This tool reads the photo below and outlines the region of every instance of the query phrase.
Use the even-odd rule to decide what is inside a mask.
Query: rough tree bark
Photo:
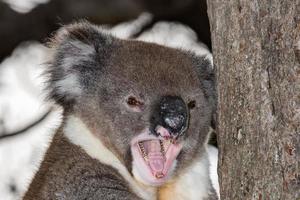
[[[300,200],[300,89],[299,70],[300,55],[296,48],[296,44],[300,45],[300,0],[207,0],[212,36],[212,49],[216,68],[218,87],[218,121],[217,128],[220,153],[219,160],[219,179],[221,186],[221,199],[226,200],[250,199],[263,200]]]

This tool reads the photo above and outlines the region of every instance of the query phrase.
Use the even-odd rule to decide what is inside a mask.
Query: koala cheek
[[[149,125],[148,124],[143,122],[144,121],[137,120],[139,121],[136,121],[134,126],[133,131],[135,134],[139,134],[147,129],[148,129]]]
[[[149,124],[148,119],[149,119],[149,115],[145,114],[140,114],[142,115],[138,116],[137,121],[141,123],[148,124]]]

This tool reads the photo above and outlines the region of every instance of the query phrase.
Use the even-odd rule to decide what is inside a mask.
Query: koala
[[[218,199],[209,177],[209,164],[207,150],[211,121],[216,108],[216,95],[214,74],[209,59],[187,51],[132,39],[121,39],[114,36],[102,28],[85,21],[71,24],[61,28],[55,35],[49,45],[52,52],[52,58],[47,71],[49,97],[64,108],[63,122],[56,132],[47,152],[23,199],[27,200],[80,199],[109,199],[132,200],[139,199],[154,200],[181,199],[214,200]]]

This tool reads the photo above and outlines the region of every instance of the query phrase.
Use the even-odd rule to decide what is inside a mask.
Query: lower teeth
[[[155,176],[157,179],[163,178],[164,176],[164,174],[162,173],[156,173]]]

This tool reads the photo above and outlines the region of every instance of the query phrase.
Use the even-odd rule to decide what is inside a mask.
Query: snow
[[[148,24],[152,21],[153,17],[150,13],[142,13],[138,18],[133,21],[121,23],[113,27],[109,30],[110,33],[119,38],[125,39],[130,37],[141,31],[142,27],[146,26]]]
[[[52,105],[43,101],[45,97],[42,91],[44,87],[44,80],[41,75],[44,69],[42,63],[46,61],[48,52],[45,46],[35,42],[25,42],[15,49],[11,56],[4,60],[0,65],[0,122],[0,134],[13,132],[21,129],[29,125],[36,120],[50,109]],[[44,153],[54,131],[60,122],[60,112],[59,108],[52,108],[54,109],[47,118],[35,127],[20,135],[0,140],[0,199],[10,200],[18,199],[25,192],[26,188],[38,165]]]
[[[12,138],[5,139],[0,141],[0,181],[0,199],[7,200],[12,200],[19,199],[24,193],[38,167],[47,148],[50,140],[55,128],[59,125],[60,120],[60,116],[57,112],[52,112],[48,118],[36,127],[25,133],[19,136]],[[15,187],[16,192],[12,192],[11,187]]]
[[[51,0],[2,0],[6,3],[14,10],[17,12],[23,13],[27,13],[29,12],[37,6],[37,5],[49,2]]]
[[[11,56],[3,61],[0,66],[1,71],[0,76],[1,83],[0,92],[0,110],[1,118],[4,123],[5,130],[9,132],[25,126],[29,119],[31,119],[45,112],[49,108],[46,104],[41,102],[41,99],[44,98],[42,91],[43,85],[42,86],[43,81],[40,75],[43,70],[41,64],[46,61],[47,52],[45,47],[37,43],[23,43],[15,50]]]
[[[203,56],[207,57],[212,63],[212,56],[209,51],[206,45],[198,41],[196,34],[192,29],[185,25],[173,22],[172,23],[163,21],[155,24],[152,29],[144,33],[138,37],[138,40],[151,42],[175,48],[177,48],[194,52],[196,55]]]
[[[43,91],[45,79],[43,78],[42,74],[49,55],[48,49],[38,42],[30,41],[21,44],[15,49],[13,53],[0,64],[0,135],[4,133],[10,133],[21,129],[27,126],[51,109],[52,110],[49,116],[36,126],[30,129],[21,135],[5,138],[0,141],[0,199],[9,200],[20,199],[25,191],[40,163],[52,137],[61,120],[61,110],[50,103],[44,101],[45,95]],[[197,40],[196,34],[189,27],[175,23],[159,22],[150,30],[140,35],[138,39],[154,42],[173,47],[194,51],[196,54],[205,56],[212,60],[211,55],[205,46]],[[143,14],[136,20],[129,23],[127,22],[111,28],[109,31],[121,38],[127,38],[141,30],[141,27],[150,22],[153,17],[148,14]],[[208,150],[210,155],[211,167],[211,175],[214,186],[218,189],[217,172],[217,150],[210,146]],[[26,0],[28,4],[27,8],[37,3],[47,2],[44,0]],[[25,4],[25,0],[18,0],[4,0],[12,4],[16,4],[21,2]]]

